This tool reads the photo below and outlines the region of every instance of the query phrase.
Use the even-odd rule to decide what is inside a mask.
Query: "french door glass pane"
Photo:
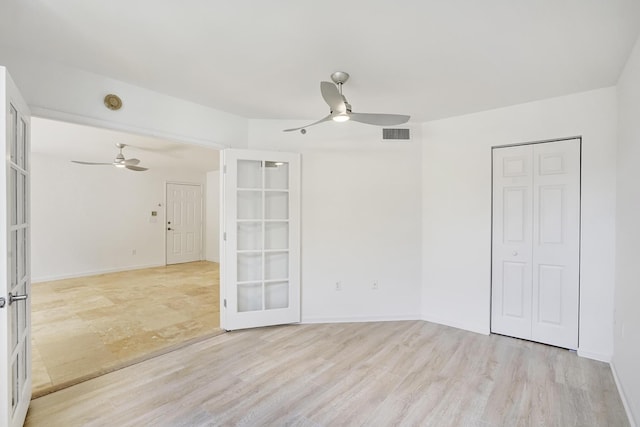
[[[21,264],[19,268],[22,273],[19,280],[25,280],[29,272],[27,263],[28,259],[28,253],[27,253],[29,245],[28,243],[29,235],[29,228],[23,228],[22,238],[21,257],[19,264]]]
[[[238,191],[237,196],[237,219],[249,219],[253,220],[262,218],[262,197],[263,193],[260,191]]]
[[[17,187],[16,191],[17,195],[17,224],[24,224],[26,221],[26,176],[20,171],[17,176]]]
[[[285,281],[281,282],[266,283],[265,287],[265,309],[276,309],[287,308],[289,305],[289,283]]]
[[[9,307],[11,318],[11,326],[12,324],[11,333],[11,353],[15,349],[19,341],[20,335],[19,323],[20,313],[19,311],[21,306],[25,306],[20,302],[15,302],[9,305]],[[15,293],[15,289],[10,292]]]
[[[18,143],[18,164],[21,168],[26,169],[27,167],[26,161],[27,157],[27,137],[28,127],[26,122],[21,118],[20,123],[19,135],[17,145]]]
[[[288,199],[289,193],[285,192],[275,191],[265,192],[265,219],[288,219]]]
[[[11,375],[12,386],[11,389],[11,409],[13,413],[18,403],[19,398],[20,394],[19,379],[19,368],[18,364],[19,362],[17,358],[12,362]]]
[[[262,280],[262,252],[255,252],[253,253],[240,253],[237,257],[237,278],[238,282],[245,282]]]
[[[289,230],[289,226],[288,222],[266,222],[265,225],[265,249],[271,250],[276,249],[288,249]]]
[[[29,344],[29,340],[24,340],[22,346],[20,353],[20,356],[22,360],[20,364],[22,368],[21,372],[20,373],[20,383],[23,388],[26,382],[28,372],[27,371],[27,354],[29,354],[27,350],[27,348]]]
[[[10,279],[10,284],[11,288],[15,287],[18,282],[18,230],[14,230],[10,232],[10,257],[9,261]]]
[[[289,167],[288,163],[265,162],[266,167],[265,168],[265,189],[288,189],[289,175]]]
[[[262,222],[239,222],[237,225],[237,250],[262,250]]]
[[[16,261],[17,277],[18,282],[22,280],[25,276],[27,272],[26,271],[26,230],[27,229],[23,228],[18,229],[18,234],[17,251],[14,255]]]
[[[17,314],[18,318],[18,324],[19,338],[21,338],[22,333],[25,329],[27,324],[27,316],[26,303],[22,302],[12,304],[18,306]],[[27,295],[26,286],[24,282],[15,293],[18,295]]]
[[[246,188],[251,189],[263,187],[262,182],[262,161],[243,160],[239,160],[237,167],[237,184],[238,188]]]
[[[18,185],[18,171],[11,166],[9,176],[9,209],[10,225],[18,225],[18,193],[17,189]]]
[[[272,253],[265,253],[265,280],[280,280],[288,278],[288,252],[274,252]]]
[[[262,283],[253,283],[251,284],[242,284],[238,285],[237,290],[238,312],[242,312],[262,310]]]
[[[11,104],[9,115],[9,135],[10,157],[10,161],[17,164],[17,153],[18,149],[17,138],[17,128],[18,116],[17,111]]]

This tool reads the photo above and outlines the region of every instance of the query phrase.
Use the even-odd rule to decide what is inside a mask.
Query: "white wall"
[[[616,264],[615,322],[613,367],[630,416],[640,425],[640,311],[637,306],[640,301],[640,154],[640,38],[618,83],[619,137],[617,159]]]
[[[546,100],[423,124],[422,241],[422,312],[425,319],[487,334],[490,328],[491,158],[491,147],[502,145],[582,135],[582,185],[581,282],[579,354],[597,359],[610,360],[613,350],[613,292],[615,260],[616,94],[614,87]]]
[[[164,205],[166,181],[205,183],[205,175],[179,171],[165,171],[154,169],[141,173],[109,167],[90,167],[74,164],[67,160],[32,152],[31,192],[32,248],[32,281],[36,282],[61,278],[161,265],[165,264],[165,218]],[[157,211],[158,215],[153,223],[152,211]]]
[[[249,146],[253,149],[274,149],[302,153],[302,320],[306,322],[419,318],[420,272],[420,140],[405,143],[382,143],[380,128],[352,123],[326,123],[309,129],[305,136],[297,132],[283,134],[282,129],[300,124],[296,122],[251,120],[249,134]],[[379,290],[372,290],[374,280],[379,284]],[[342,290],[336,291],[337,281],[341,282]]]
[[[231,146],[241,148],[247,145],[247,120],[241,117],[102,76],[13,52],[6,46],[0,46],[0,65],[6,66],[30,107],[34,116],[125,131],[183,142],[189,142],[219,148]],[[116,93],[124,102],[120,111],[111,111],[104,106],[103,99],[108,93]]]
[[[218,263],[220,259],[219,254],[220,236],[219,232],[220,210],[220,171],[214,171],[206,173],[206,232],[205,236],[206,260]]]

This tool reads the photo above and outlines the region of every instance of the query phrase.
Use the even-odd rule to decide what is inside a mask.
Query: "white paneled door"
[[[202,260],[202,187],[198,184],[166,183],[166,264],[173,264],[197,261]]]
[[[296,322],[300,320],[300,154],[227,149],[222,152],[221,159],[223,174],[221,229],[223,236],[221,244],[221,327],[230,330]]]
[[[492,247],[492,315],[491,328],[493,332],[576,350],[578,346],[580,216],[580,139],[543,143],[493,149],[493,224]]]
[[[0,67],[0,93],[2,117],[0,121],[0,138],[5,155],[0,165],[0,358],[0,427],[23,426],[31,396],[31,332],[30,301],[29,296],[31,291],[30,276],[30,202],[29,198],[30,174],[30,146],[29,142],[30,128],[30,120],[28,108],[4,67]]]

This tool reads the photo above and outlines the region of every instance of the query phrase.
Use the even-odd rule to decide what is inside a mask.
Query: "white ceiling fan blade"
[[[130,158],[132,159],[125,159],[123,163],[126,165],[136,165],[140,163],[140,160],[135,158]]]
[[[403,124],[409,121],[410,116],[406,115],[388,114],[364,113],[350,113],[349,117],[351,120],[367,124],[382,126],[390,126]]]
[[[138,166],[130,165],[125,165],[126,168],[130,170],[137,171],[145,171],[149,169],[147,168]]]
[[[113,165],[113,163],[100,163],[92,162],[76,161],[72,160],[71,162],[79,164],[90,165]]]
[[[343,113],[347,110],[343,96],[340,93],[336,85],[330,82],[323,81],[319,84],[321,84],[321,93],[325,101],[330,107],[331,111],[334,113]]]
[[[307,125],[301,127],[289,129],[282,130],[285,132],[289,132],[298,130],[302,129],[321,123],[326,121],[331,120],[332,117],[331,114],[322,119]]]

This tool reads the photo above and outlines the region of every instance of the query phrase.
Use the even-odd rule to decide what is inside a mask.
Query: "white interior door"
[[[31,396],[31,314],[29,296],[31,292],[30,275],[30,206],[29,189],[30,183],[29,166],[30,146],[29,142],[30,128],[29,109],[4,68],[0,66],[0,93],[2,116],[0,131],[5,157],[0,164],[0,242],[0,331],[0,426],[23,426]]]
[[[223,236],[221,244],[221,327],[228,330],[300,322],[300,154],[228,149],[222,151],[221,164],[223,182],[221,196],[221,229]]]
[[[202,188],[200,184],[167,183],[166,190],[166,264],[173,264],[197,261],[202,260]]]
[[[492,331],[498,333],[573,349],[578,347],[580,211],[580,140],[571,140],[493,149],[493,222],[492,255]]]

